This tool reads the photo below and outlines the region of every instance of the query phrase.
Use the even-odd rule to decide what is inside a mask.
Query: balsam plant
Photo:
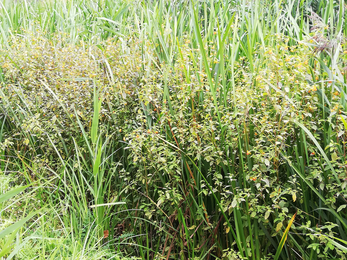
[[[345,259],[347,237],[345,144],[346,128],[346,33],[344,4],[331,1],[212,1],[143,1],[79,0],[34,2],[24,1],[11,2],[3,0],[1,4],[0,95],[4,130],[1,135],[1,155],[8,164],[4,171],[22,171],[16,182],[41,183],[40,192],[35,193],[41,204],[56,210],[45,218],[55,224],[52,228],[40,222],[43,237],[51,238],[52,233],[60,235],[50,243],[37,243],[29,253],[52,257],[97,258],[117,256],[145,259],[316,259]],[[18,258],[25,258],[24,251],[18,249]]]

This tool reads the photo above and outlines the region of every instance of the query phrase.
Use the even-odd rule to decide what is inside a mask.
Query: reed
[[[0,0],[0,46],[1,170],[0,177],[12,179],[0,197],[0,233],[1,257],[24,259],[32,258],[137,259],[344,259],[347,250],[346,169],[346,41],[345,4],[331,0],[309,1],[228,0],[174,1],[108,0],[18,1]],[[27,210],[29,203],[36,210]]]

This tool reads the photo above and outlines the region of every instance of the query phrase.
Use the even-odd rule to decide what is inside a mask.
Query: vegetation
[[[344,1],[329,0],[254,0],[190,0],[120,0],[0,0],[0,155],[0,258],[7,259],[346,259],[347,245],[347,133],[347,78],[347,27]]]

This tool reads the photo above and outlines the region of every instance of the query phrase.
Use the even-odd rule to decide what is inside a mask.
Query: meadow
[[[0,0],[0,259],[212,259],[230,260],[301,259],[346,259],[347,247],[347,84],[347,26],[344,0],[132,0]]]

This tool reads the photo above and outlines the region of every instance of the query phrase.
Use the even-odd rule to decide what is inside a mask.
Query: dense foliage
[[[1,140],[0,207],[0,257],[23,259],[41,258],[124,259],[346,259],[347,243],[346,92],[347,48],[345,18],[345,6],[342,1],[203,1],[115,1],[111,0],[15,1],[1,0],[0,5],[0,78]]]

